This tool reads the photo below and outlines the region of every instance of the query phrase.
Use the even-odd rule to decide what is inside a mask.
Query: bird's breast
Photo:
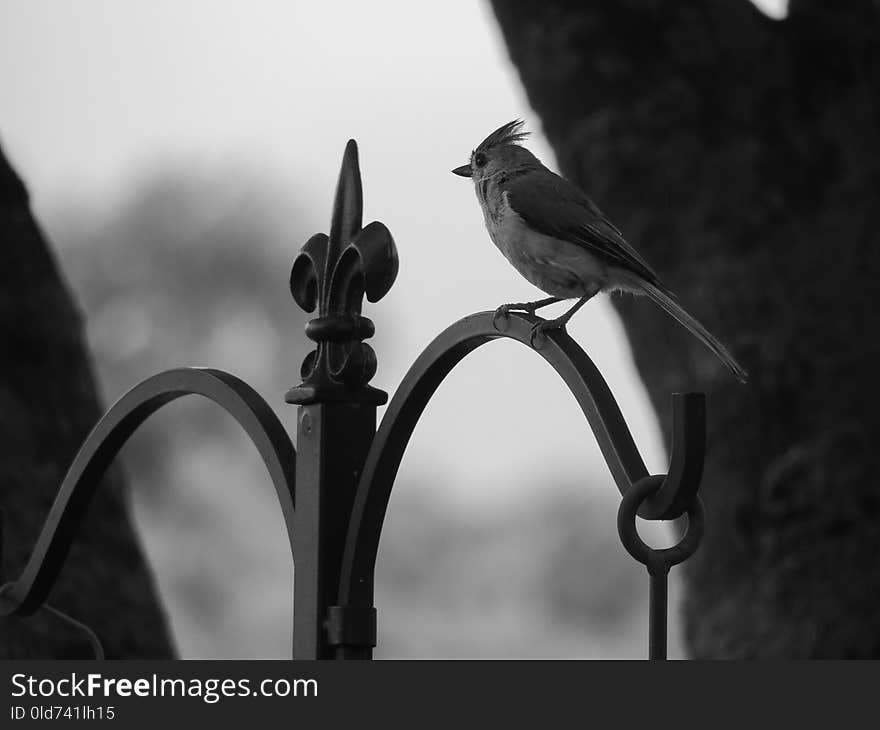
[[[496,206],[484,205],[483,209],[486,226],[493,242],[505,257],[527,280],[550,295],[565,298],[579,297],[606,286],[608,273],[607,266],[579,244],[542,234],[530,228],[521,217],[508,203],[507,193],[499,194]]]

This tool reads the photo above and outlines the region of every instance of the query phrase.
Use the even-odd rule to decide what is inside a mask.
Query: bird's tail
[[[665,291],[651,283],[639,278],[637,285],[639,289],[705,344],[731,371],[738,380],[743,383],[747,382],[748,374],[738,363],[723,344],[715,337],[696,319],[691,315]]]

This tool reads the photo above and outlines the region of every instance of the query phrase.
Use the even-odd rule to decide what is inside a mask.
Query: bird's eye
[[[485,154],[480,152],[475,154],[474,159],[474,164],[478,167],[482,167],[487,163],[487,158]]]

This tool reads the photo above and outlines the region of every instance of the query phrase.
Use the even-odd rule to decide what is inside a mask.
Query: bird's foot
[[[531,329],[530,334],[530,344],[535,349],[539,349],[546,342],[546,334],[549,330],[564,329],[569,317],[562,316],[552,320],[547,320],[536,323]]]
[[[530,302],[503,304],[496,309],[493,318],[493,324],[496,329],[502,329],[501,325],[507,318],[511,311],[520,311],[534,316],[538,309],[560,301],[557,297],[551,297],[546,299]]]
[[[517,303],[512,303],[510,304],[503,304],[496,309],[493,318],[493,326],[497,329],[501,330],[501,324],[508,316],[510,311],[523,311],[534,315],[534,310],[529,311],[527,304]]]

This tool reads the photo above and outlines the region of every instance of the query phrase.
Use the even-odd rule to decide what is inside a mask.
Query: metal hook
[[[84,634],[88,641],[94,655],[94,660],[105,660],[105,653],[103,647],[96,633],[88,626],[65,613],[45,603],[40,609],[60,619],[75,629]]]
[[[459,320],[437,336],[414,362],[395,393],[372,442],[360,479],[347,534],[339,585],[339,604],[347,611],[370,611],[373,606],[373,578],[381,530],[396,474],[407,445],[425,407],[446,376],[470,352],[494,339],[509,338],[529,346],[532,327],[541,320],[530,314],[509,312],[499,324],[495,311],[477,313]],[[687,511],[693,502],[703,470],[705,442],[705,399],[701,393],[673,394],[673,438],[668,475],[649,475],[616,401],[601,373],[580,346],[563,331],[551,331],[538,354],[561,376],[582,409],[617,486],[623,496],[643,483],[650,486],[651,498],[646,495],[635,504],[640,516],[650,519],[672,519]],[[337,649],[339,658],[370,657],[369,648],[342,643]]]
[[[83,519],[87,506],[107,467],[131,435],[150,414],[172,401],[189,394],[198,394],[218,404],[237,420],[256,446],[268,470],[280,504],[292,550],[294,531],[294,493],[296,454],[285,429],[268,404],[248,385],[231,374],[212,369],[179,368],[154,375],[131,389],[108,410],[93,429],[77,453],[64,478],[32,552],[19,578],[4,588],[4,600],[0,602],[0,616],[11,614],[28,615],[42,606],[52,587]]]
[[[706,442],[706,418],[705,395],[701,393],[674,393],[672,397],[673,415],[671,451],[669,469],[667,475],[653,475],[645,478],[658,485],[654,494],[644,499],[638,510],[638,516],[651,520],[670,520],[680,516],[686,512],[694,502],[701,480],[704,466]]]
[[[37,611],[43,611],[61,620],[85,636],[92,650],[94,659],[99,660],[105,660],[105,653],[101,642],[97,635],[90,627],[65,613],[47,604],[42,604]],[[14,582],[8,582],[0,586],[0,601],[12,599],[6,594],[11,594],[14,586]],[[21,618],[25,621],[28,617],[26,616]]]

